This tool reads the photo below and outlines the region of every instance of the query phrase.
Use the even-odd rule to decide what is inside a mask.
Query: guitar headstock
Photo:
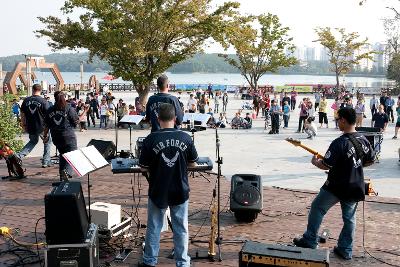
[[[291,138],[286,138],[285,140],[292,144],[296,146],[300,146],[301,145],[301,141],[300,141],[296,139],[294,139],[290,137]]]

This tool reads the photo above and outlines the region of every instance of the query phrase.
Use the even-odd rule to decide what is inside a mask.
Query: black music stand
[[[90,191],[91,186],[90,183],[90,173],[91,173],[105,167],[109,164],[95,147],[93,146],[84,147],[77,150],[66,153],[62,155],[70,165],[73,169],[76,174],[80,177],[87,175],[88,189],[89,218],[89,225],[91,222],[91,208]]]
[[[128,124],[130,133],[130,152],[131,156],[133,155],[132,148],[132,125],[137,125],[143,120],[144,116],[138,115],[125,115],[121,118],[120,123],[123,123]]]

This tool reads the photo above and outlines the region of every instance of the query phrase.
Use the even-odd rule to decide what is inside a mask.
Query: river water
[[[247,83],[243,76],[239,74],[215,73],[216,74],[204,73],[178,74],[167,73],[171,84],[206,84],[210,83],[214,84],[231,85],[243,85]],[[259,85],[267,85],[265,84],[276,86],[288,84],[336,84],[335,76],[302,75],[281,75],[267,74],[262,76],[259,82]],[[380,87],[385,86],[389,81],[385,78],[361,77],[346,77],[348,76],[339,78],[342,84],[344,79],[347,86],[356,87]],[[102,79],[108,73],[89,73],[83,72],[83,83],[88,83],[90,75],[96,75],[97,79],[102,83],[119,83],[126,82],[121,79],[110,81]],[[80,83],[80,72],[62,72],[62,75],[66,84]],[[50,84],[54,84],[55,81],[50,72],[42,72],[36,71],[38,81],[46,80]]]

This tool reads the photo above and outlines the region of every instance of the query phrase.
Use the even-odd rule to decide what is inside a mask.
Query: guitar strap
[[[352,144],[355,149],[357,157],[363,162],[363,159],[365,155],[363,151],[361,143],[357,140],[353,134],[346,134],[346,135],[349,139],[349,140]]]

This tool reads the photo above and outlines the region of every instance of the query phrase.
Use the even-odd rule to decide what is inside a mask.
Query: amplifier
[[[45,266],[48,267],[98,267],[99,263],[99,251],[98,230],[97,226],[91,223],[85,240],[83,243],[75,244],[68,244],[48,245],[45,251]],[[64,231],[61,228],[60,231]]]
[[[247,241],[243,246],[242,249],[239,253],[239,267],[274,266],[289,266],[294,267],[298,266],[319,267],[324,267],[329,266],[329,250],[313,249],[304,248],[280,245],[266,244],[251,241]]]

